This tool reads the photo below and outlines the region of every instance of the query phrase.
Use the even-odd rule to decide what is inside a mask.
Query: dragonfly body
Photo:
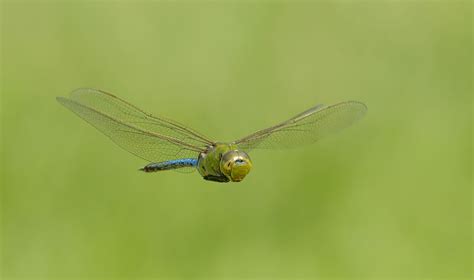
[[[153,172],[176,169],[188,167],[196,167],[204,179],[219,182],[240,182],[249,173],[252,166],[250,158],[245,152],[239,151],[237,146],[233,144],[217,143],[210,146],[205,151],[200,153],[197,159],[190,158],[171,160],[163,162],[154,163],[150,163],[140,170],[147,172]]]
[[[326,135],[340,130],[351,125],[365,114],[367,107],[362,103],[355,101],[348,101],[329,106],[317,105],[285,121],[229,143],[222,143],[211,140],[207,137],[181,124],[169,119],[154,116],[123,100],[109,93],[99,90],[87,88],[82,88],[72,92],[69,98],[57,97],[57,101],[91,124],[107,136],[119,146],[133,154],[146,160],[152,162],[139,170],[147,172],[153,172],[177,169],[198,170],[202,177],[207,180],[219,182],[241,182],[253,167],[248,152],[257,149],[273,149],[297,147],[313,143]]]

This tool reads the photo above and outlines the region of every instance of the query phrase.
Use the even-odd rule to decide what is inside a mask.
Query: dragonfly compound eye
[[[221,163],[220,167],[221,171],[226,177],[232,181],[237,182],[243,180],[245,176],[249,173],[252,166],[249,156],[244,152],[236,150],[230,151],[224,154],[221,159]]]

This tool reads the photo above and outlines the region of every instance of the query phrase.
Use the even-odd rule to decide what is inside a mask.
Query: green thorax
[[[231,144],[221,143],[217,143],[213,146],[209,147],[205,153],[201,153],[199,157],[198,166],[199,173],[203,176],[210,175],[217,176],[221,176],[223,175],[220,169],[220,162],[222,155],[229,151],[238,149],[235,145]]]

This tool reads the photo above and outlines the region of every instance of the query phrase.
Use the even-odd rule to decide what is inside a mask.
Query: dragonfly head
[[[232,150],[225,153],[222,157],[220,163],[220,169],[223,174],[230,180],[234,182],[241,182],[250,171],[252,164],[249,156],[245,152],[236,150]]]

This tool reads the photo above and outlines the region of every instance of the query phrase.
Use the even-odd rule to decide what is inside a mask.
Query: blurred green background
[[[472,273],[472,5],[470,1],[308,2],[129,2],[2,1],[2,54],[1,138],[2,272],[3,279],[87,279],[190,278],[213,279],[263,278],[374,279],[467,279]],[[240,184],[220,184],[203,181],[196,172],[190,175],[173,172],[147,175],[136,170],[147,163],[123,151],[96,130],[54,101],[77,87],[93,87],[107,90],[154,114],[170,117],[218,140],[229,141],[285,119],[317,103],[329,104],[347,100],[361,100],[369,106],[367,118],[344,132],[303,149],[276,151],[257,151],[251,154],[255,170]]]

